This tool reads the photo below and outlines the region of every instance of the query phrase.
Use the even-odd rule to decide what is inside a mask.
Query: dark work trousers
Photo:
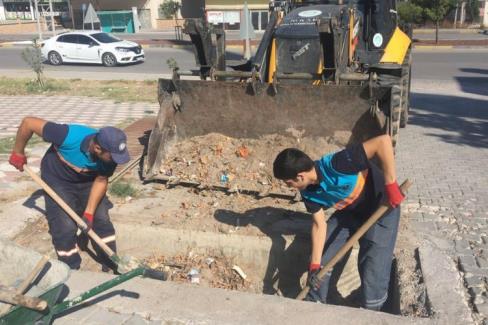
[[[77,225],[71,218],[50,196],[45,193],[46,211],[46,215],[53,244],[55,248],[59,260],[66,263],[72,269],[80,269],[81,259],[77,242]],[[86,207],[92,184],[92,182],[84,183],[56,184],[49,184],[58,195],[81,217]],[[114,227],[109,217],[108,210],[113,206],[105,195],[97,207],[94,215],[93,230],[114,252],[116,251],[115,232]],[[96,243],[92,242],[98,258],[105,267],[114,268],[113,264],[103,251],[100,249]]]
[[[358,264],[360,279],[361,279],[362,307],[373,310],[380,310],[388,297],[388,292],[393,255],[397,234],[400,215],[400,207],[390,210],[371,227],[359,241],[360,248],[358,258]],[[321,262],[322,266],[326,264],[339,250],[366,220],[351,213],[346,211],[336,211],[327,222],[327,237],[324,252]],[[322,282],[318,290],[311,289],[306,300],[315,301],[326,303],[331,271]]]

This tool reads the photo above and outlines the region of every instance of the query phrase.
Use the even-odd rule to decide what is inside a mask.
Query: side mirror
[[[98,44],[94,42],[90,42],[89,47],[99,46],[98,45]]]

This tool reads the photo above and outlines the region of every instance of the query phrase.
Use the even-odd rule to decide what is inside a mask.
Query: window
[[[70,43],[77,43],[78,41],[78,35],[76,34],[71,34],[67,35],[64,35],[60,36],[57,40],[57,42]]]
[[[120,41],[120,39],[119,39],[114,36],[110,34],[104,33],[98,33],[94,34],[91,34],[91,36],[99,42],[104,43],[111,43]]]
[[[93,43],[97,43],[94,40],[87,36],[83,35],[78,35],[78,43],[80,44],[89,45]]]

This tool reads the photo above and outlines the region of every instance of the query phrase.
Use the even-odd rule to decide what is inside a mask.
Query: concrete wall
[[[0,34],[11,34],[32,33],[36,33],[37,31],[37,27],[36,22],[27,21],[29,22],[22,21],[18,20],[20,21],[14,21],[4,22],[0,24]],[[41,24],[41,28],[45,29],[44,28],[44,24]]]
[[[156,28],[159,29],[173,29],[175,26],[175,20],[173,19],[157,19],[156,22]],[[184,22],[184,19],[178,19],[178,24],[179,26],[183,26]]]

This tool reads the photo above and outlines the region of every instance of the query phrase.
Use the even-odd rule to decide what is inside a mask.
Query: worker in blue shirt
[[[330,272],[322,281],[318,280],[317,275],[323,265],[325,265],[378,207],[383,200],[388,201],[392,208],[359,240],[360,247],[358,259],[358,265],[361,282],[361,298],[362,307],[379,311],[387,300],[391,266],[400,215],[400,204],[404,198],[396,181],[395,163],[391,139],[387,134],[371,139],[361,144],[352,145],[341,151],[323,156],[320,160],[314,161],[302,151],[292,148],[286,149],[277,155],[273,167],[274,177],[282,180],[289,186],[299,190],[306,208],[312,215],[313,219],[311,232],[312,250],[310,261],[308,282],[311,288],[306,300],[326,303],[330,277]],[[382,171],[370,160],[374,157],[381,163]],[[336,209],[328,218],[325,211],[330,208]]]
[[[106,195],[108,184],[108,179],[113,173],[117,165],[127,163],[130,159],[127,147],[127,138],[122,130],[112,127],[105,127],[98,130],[87,126],[74,124],[60,124],[33,117],[25,117],[18,129],[13,150],[9,160],[10,164],[22,172],[27,160],[24,149],[34,133],[52,144],[43,157],[41,163],[41,178],[77,213],[82,216],[89,228],[93,230],[112,250],[116,251],[115,231],[107,210],[112,206]],[[77,240],[77,227],[75,223],[57,203],[46,194],[45,198],[46,206],[46,215],[53,244],[59,260],[63,261],[73,269],[79,269],[81,262]],[[116,268],[97,245],[92,243],[102,264],[102,271]]]

